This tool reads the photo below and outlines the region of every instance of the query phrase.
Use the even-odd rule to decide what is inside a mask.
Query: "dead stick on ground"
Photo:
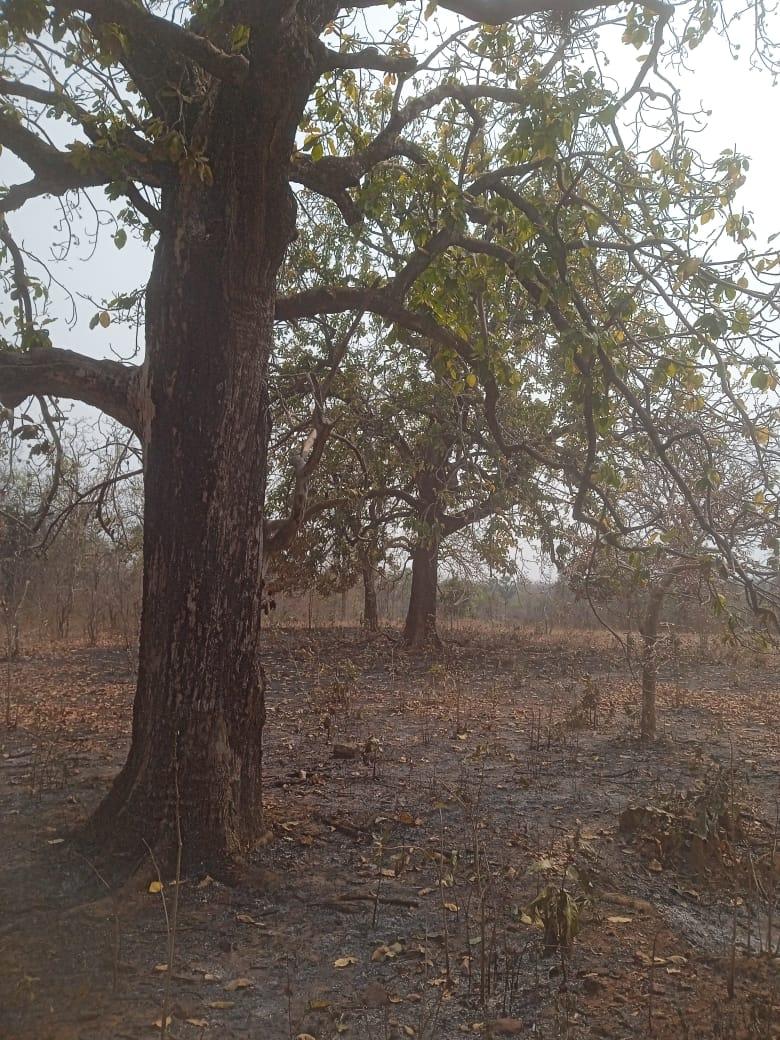
[[[419,906],[419,900],[410,897],[406,897],[387,895],[380,895],[378,888],[376,892],[349,892],[341,894],[337,898],[338,902],[368,901],[377,902],[381,904],[398,906],[411,908],[415,908]]]

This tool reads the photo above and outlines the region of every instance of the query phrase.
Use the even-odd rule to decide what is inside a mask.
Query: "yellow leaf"
[[[357,963],[357,958],[353,956],[345,956],[340,958],[339,958],[334,961],[334,967],[339,969],[348,967]]]
[[[102,311],[99,316],[99,323],[103,328],[107,328],[111,322],[111,318],[109,313],[105,311]]]
[[[472,389],[476,387],[478,382],[477,376],[473,373],[469,373],[466,377],[465,381],[467,386]]]
[[[444,902],[444,907],[451,912],[456,913],[459,908],[456,903],[448,902]]]
[[[149,893],[156,894],[161,892],[163,888],[163,884],[158,880],[154,880],[149,884],[148,891]]]

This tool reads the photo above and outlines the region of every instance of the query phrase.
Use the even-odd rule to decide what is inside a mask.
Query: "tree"
[[[370,313],[397,329],[403,341],[428,339],[463,375],[475,374],[495,441],[506,455],[526,454],[577,485],[575,513],[597,521],[599,439],[615,399],[638,416],[661,458],[666,453],[644,402],[648,358],[670,357],[678,342],[717,349],[718,337],[739,338],[723,365],[752,362],[753,348],[737,349],[767,316],[766,267],[740,286],[749,224],[731,205],[743,171],[739,156],[728,156],[714,174],[701,168],[674,119],[650,155],[621,148],[621,110],[639,118],[661,96],[642,89],[660,56],[673,10],[656,2],[626,10],[579,0],[454,0],[439,5],[467,20],[427,34],[413,4],[373,13],[372,2],[342,9],[332,0],[146,7],[126,0],[11,0],[1,16],[4,41],[0,143],[32,170],[32,177],[5,190],[0,207],[6,215],[46,195],[56,195],[74,217],[74,193],[104,186],[117,205],[116,245],[135,233],[154,241],[154,263],[144,298],[146,360],[136,367],[52,347],[26,268],[28,259],[6,221],[1,235],[16,300],[16,338],[0,352],[0,398],[14,408],[30,394],[71,397],[100,408],[138,434],[144,453],[144,584],[137,694],[129,759],[87,830],[97,841],[126,852],[170,845],[180,824],[186,861],[228,866],[250,846],[260,826],[261,756],[265,681],[259,657],[266,540],[278,534],[264,523],[269,434],[267,374],[275,323],[305,322],[325,313]],[[573,421],[563,439],[502,429],[502,397],[512,386],[509,345],[518,339],[516,299],[523,298],[520,325],[539,324],[536,342],[568,398]],[[296,192],[329,198],[353,231],[355,260],[347,268],[322,261],[307,287],[278,295],[280,271],[296,232]],[[634,83],[611,95],[587,60],[592,39],[620,16],[629,43],[649,47]],[[634,322],[626,299],[609,290],[617,266],[629,287],[657,297],[685,329]],[[735,264],[710,263],[694,231],[707,214],[740,241]],[[710,7],[684,8],[684,46],[694,46],[714,21]],[[301,500],[326,433],[319,424],[300,461]],[[766,36],[762,8],[756,8],[758,40]]]
[[[694,509],[665,471],[651,458],[624,454],[622,465],[626,475],[621,487],[621,511],[632,520],[631,544],[617,544],[589,531],[573,533],[570,542],[579,548],[567,556],[565,571],[575,590],[591,602],[629,597],[640,604],[639,630],[641,641],[640,741],[646,744],[656,740],[656,696],[660,627],[666,602],[673,597],[698,611],[703,607],[714,617],[721,618],[733,639],[747,630],[775,643],[780,635],[775,612],[757,603],[752,589],[759,587],[764,603],[775,604],[773,547],[777,528],[776,508],[764,497],[764,476],[751,457],[734,444],[712,414],[698,417],[694,424],[673,412],[675,395],[670,394],[668,424],[677,428],[672,447],[675,469],[687,476],[687,484],[695,491],[695,508],[705,513],[716,530],[727,531],[729,552],[738,559],[738,581],[725,567],[716,542],[695,519]],[[738,587],[747,598],[748,611],[740,618],[733,595]],[[776,413],[766,433],[776,446],[779,432]]]

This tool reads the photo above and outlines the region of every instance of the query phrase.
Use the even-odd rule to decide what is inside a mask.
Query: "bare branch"
[[[109,360],[98,360],[64,349],[37,347],[25,352],[0,351],[0,401],[6,407],[15,408],[30,396],[62,397],[77,400],[100,409],[140,436],[141,422],[136,396],[136,387],[141,369]]]

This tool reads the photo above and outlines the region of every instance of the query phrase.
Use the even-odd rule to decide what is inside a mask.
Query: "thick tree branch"
[[[194,62],[214,77],[233,83],[241,83],[249,73],[249,62],[243,55],[226,53],[208,39],[183,26],[149,12],[143,5],[134,3],[129,0],[70,0],[57,5],[63,10],[79,10],[87,12],[100,22],[119,25],[137,38],[162,47]]]
[[[351,225],[362,221],[362,214],[349,195],[348,189],[358,187],[363,176],[380,163],[392,158],[407,158],[419,166],[427,162],[425,154],[420,147],[404,139],[397,133],[387,135],[382,133],[364,149],[354,155],[342,157],[326,156],[315,162],[309,157],[299,153],[291,159],[290,180],[334,201],[342,213],[347,224]]]
[[[51,396],[77,400],[100,409],[141,437],[140,409],[136,398],[140,368],[121,364],[110,360],[96,360],[68,350],[41,347],[22,352],[0,350],[0,403],[9,408],[15,408],[29,396]]]
[[[432,315],[408,309],[394,290],[392,282],[382,287],[373,288],[344,286],[316,288],[278,299],[276,305],[276,319],[280,321],[293,321],[328,313],[332,314],[363,310],[382,316],[409,331],[455,350],[470,366],[474,361],[473,350],[467,341],[438,323]]]
[[[403,130],[429,110],[448,100],[458,101],[471,110],[475,101],[492,100],[508,104],[525,105],[528,99],[522,90],[485,84],[462,84],[447,82],[414,97],[392,115],[387,124],[366,147],[353,156],[335,157],[327,156],[315,162],[304,156],[296,155],[291,164],[290,179],[332,199],[340,208],[348,223],[355,223],[359,218],[359,212],[347,193],[349,188],[359,186],[361,179],[378,164],[394,157],[404,157],[419,165],[427,163],[427,156],[421,148],[401,136]]]
[[[74,152],[61,151],[44,140],[26,126],[22,120],[0,109],[0,143],[30,167],[35,176],[29,181],[11,186],[0,200],[0,214],[20,207],[28,199],[46,194],[61,195],[69,191],[105,184],[114,179],[129,176],[144,183],[159,185],[159,178],[155,164],[146,164],[145,150],[148,146],[129,131],[132,141],[128,141],[128,153],[115,156],[110,152],[83,144]],[[139,148],[139,163],[134,163],[129,149]]]
[[[398,56],[382,54],[376,47],[370,47],[354,52],[338,52],[332,50],[319,43],[318,56],[323,70],[337,70],[364,69],[396,74],[400,76],[406,76],[414,73],[417,67],[417,60],[412,56]]]
[[[439,0],[438,7],[452,12],[472,21],[490,25],[500,25],[506,22],[540,14],[569,15],[607,7],[618,6],[623,0]],[[358,0],[349,6],[363,9],[372,7],[385,5],[385,0]],[[655,10],[655,4],[650,9]]]

